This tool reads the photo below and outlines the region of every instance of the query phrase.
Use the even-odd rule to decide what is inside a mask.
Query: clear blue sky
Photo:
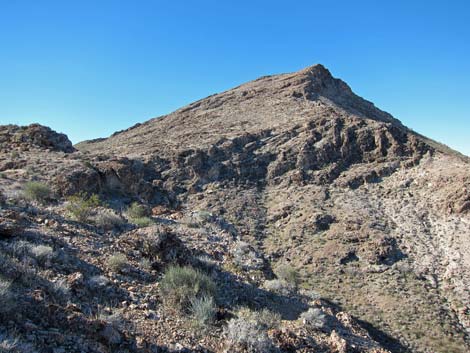
[[[336,76],[348,82],[355,92],[391,113],[415,130],[470,155],[470,1],[301,1],[232,1],[212,0],[186,1],[130,0],[126,1],[84,0],[76,1],[0,0],[0,123],[25,124],[39,122],[69,135],[73,142],[108,135],[115,131],[169,112],[195,100],[232,87],[262,75],[294,71],[321,62]]]

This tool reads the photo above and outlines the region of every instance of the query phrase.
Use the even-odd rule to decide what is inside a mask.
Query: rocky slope
[[[54,133],[49,143],[33,137],[33,130],[50,131],[41,127],[20,128],[9,126],[1,128],[0,185],[9,202],[2,214],[5,230],[20,217],[23,230],[1,242],[3,250],[14,262],[20,259],[8,249],[23,238],[36,245],[44,241],[77,263],[66,270],[64,264],[49,263],[38,270],[40,276],[51,282],[65,280],[72,289],[71,300],[79,309],[53,302],[66,312],[70,309],[90,326],[90,331],[82,330],[67,343],[30,340],[26,329],[13,319],[4,332],[19,331],[21,340],[44,347],[62,347],[75,352],[85,341],[89,351],[107,351],[109,344],[130,350],[184,349],[218,352],[231,349],[221,337],[229,319],[222,314],[209,333],[201,337],[191,332],[180,317],[163,310],[158,286],[167,262],[155,260],[153,270],[145,270],[139,262],[145,255],[140,242],[151,234],[174,234],[168,249],[182,249],[173,260],[200,267],[200,256],[214,264],[210,273],[219,286],[218,309],[236,316],[236,305],[249,305],[258,310],[267,308],[282,315],[282,324],[267,333],[277,348],[284,352],[369,351],[463,352],[469,349],[470,316],[470,295],[468,288],[470,269],[470,194],[470,165],[466,158],[404,127],[399,121],[353,93],[345,83],[335,78],[320,64],[296,73],[264,77],[194,103],[163,117],[156,118],[104,139],[79,143],[75,150]],[[98,194],[117,214],[134,200],[154,209],[153,222],[168,227],[136,229],[128,223],[112,230],[67,221],[66,198],[84,191]],[[46,183],[55,191],[52,203],[30,207],[20,196],[26,182],[34,179]],[[300,289],[293,291],[272,290],[276,269],[288,265],[300,273]],[[109,302],[95,306],[84,283],[97,274],[111,281]],[[309,328],[302,313],[318,307],[328,316],[328,323],[321,330]],[[117,327],[96,318],[96,311],[103,306],[109,312],[121,311],[127,325]],[[130,265],[117,274],[106,267],[106,259],[117,251],[126,254]],[[24,314],[41,332],[58,326]],[[111,331],[120,337],[119,342],[105,342],[102,331]],[[28,298],[27,285],[16,288]]]

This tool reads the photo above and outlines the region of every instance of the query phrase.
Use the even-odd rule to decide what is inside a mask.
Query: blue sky
[[[39,122],[69,135],[73,142],[109,135],[115,131],[169,112],[195,100],[267,74],[295,71],[315,63],[323,63],[336,76],[348,82],[355,92],[387,111],[415,130],[470,155],[470,3],[466,1],[256,1],[189,0],[185,1],[116,0],[46,1],[0,0],[0,123],[25,124]]]

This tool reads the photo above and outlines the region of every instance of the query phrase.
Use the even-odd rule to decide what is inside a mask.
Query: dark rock
[[[29,147],[33,147],[55,151],[60,151],[68,153],[74,152],[75,150],[70,141],[65,134],[58,133],[47,127],[37,124],[33,124],[23,127],[12,125],[6,125],[0,126],[0,142],[7,144],[11,147],[15,146],[22,147],[25,151]]]

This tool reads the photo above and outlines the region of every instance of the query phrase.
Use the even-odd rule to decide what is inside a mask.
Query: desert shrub
[[[208,211],[201,210],[194,213],[194,218],[202,224],[209,222],[214,218],[212,217],[214,217],[212,213]]]
[[[98,195],[94,194],[89,196],[84,193],[79,193],[68,198],[68,203],[66,208],[72,218],[80,222],[87,222],[95,211],[95,209],[101,205],[101,202]]]
[[[188,215],[185,216],[182,221],[187,226],[191,228],[198,228],[203,226],[209,222],[214,218],[213,214],[207,211],[198,211],[192,212]]]
[[[131,219],[136,219],[141,218],[148,217],[150,214],[147,207],[137,202],[133,202],[127,209],[126,213],[128,218]]]
[[[279,327],[281,322],[281,315],[278,313],[273,312],[265,308],[260,311],[257,312],[258,318],[258,322],[262,325],[268,329],[275,329]]]
[[[106,277],[102,275],[94,275],[96,276],[92,276],[87,282],[88,283],[88,287],[92,290],[97,290],[101,289],[105,287],[109,284],[109,279]]]
[[[318,308],[309,308],[306,312],[302,313],[300,317],[304,323],[305,324],[311,327],[315,328],[320,329],[324,327],[326,322],[326,317],[322,310]]]
[[[27,256],[29,256],[31,247],[31,243],[28,242],[24,240],[17,240],[17,241],[10,243],[9,250],[10,254],[15,257],[21,260],[22,260]]]
[[[53,259],[54,255],[54,251],[52,247],[44,245],[35,245],[37,246],[32,246],[30,249],[31,255],[35,258],[37,262],[41,264],[45,264],[49,261]]]
[[[156,223],[148,216],[150,215],[149,211],[147,207],[137,202],[133,202],[126,211],[126,215],[129,221],[133,224],[140,228],[148,227]]]
[[[51,197],[52,193],[48,186],[42,183],[38,182],[29,182],[24,185],[23,191],[23,195],[27,200],[32,201],[36,201],[42,204],[46,203]]]
[[[227,337],[228,343],[231,349],[241,349],[247,352],[258,353],[278,352],[271,339],[268,336],[264,325],[258,321],[254,315],[247,317],[242,314],[239,317],[231,319],[228,323],[225,329],[225,336]]]
[[[203,296],[201,297],[195,297],[190,300],[190,311],[193,321],[194,326],[198,329],[201,330],[205,329],[211,325],[214,321],[216,312],[216,308],[213,297],[207,296]]]
[[[4,278],[2,277],[4,276],[0,276],[0,298],[5,298],[10,292],[11,281]]]
[[[241,269],[246,270],[260,270],[264,268],[264,261],[260,254],[251,247],[248,243],[242,241],[238,241],[232,251],[233,262],[235,266]]]
[[[213,259],[207,255],[201,255],[197,257],[196,256],[196,260],[197,266],[205,271],[209,272],[213,270],[217,267],[217,262]]]
[[[151,270],[152,268],[152,262],[147,258],[142,258],[140,262],[139,263],[140,267],[145,270]]]
[[[71,288],[66,279],[60,279],[51,283],[51,289],[55,297],[59,300],[63,301],[67,301],[70,297]]]
[[[279,266],[275,269],[275,273],[279,279],[285,282],[294,288],[297,288],[300,283],[300,277],[296,269],[294,268],[290,265],[285,264]]]
[[[124,254],[120,253],[115,253],[117,254],[114,254],[108,258],[107,263],[108,266],[112,271],[117,272],[121,271],[127,264],[128,263],[127,258]]]
[[[116,328],[120,328],[123,327],[124,319],[123,315],[122,310],[117,310],[113,312],[110,311],[98,310],[95,315],[95,319],[97,320],[104,321],[108,324]]]
[[[90,169],[95,169],[94,165],[88,160],[83,160],[82,163],[84,166]]]
[[[284,281],[277,279],[273,279],[275,280],[269,280],[264,282],[264,288],[271,292],[275,293],[279,295],[287,296],[290,295],[293,289],[289,284]]]
[[[273,312],[266,308],[258,311],[254,311],[246,307],[242,307],[238,309],[236,314],[238,318],[241,318],[247,321],[255,322],[262,328],[266,330],[278,328],[281,322],[281,314]]]
[[[130,222],[140,228],[143,228],[148,227],[156,223],[149,217],[140,217],[138,218],[129,218]]]
[[[313,301],[317,300],[321,298],[321,295],[317,292],[315,290],[309,289],[302,289],[299,294],[300,294],[305,297],[312,301]]]
[[[215,283],[213,281],[209,276],[200,271],[188,266],[185,267],[173,265],[168,267],[160,284],[160,288],[163,299],[166,304],[176,307],[180,310],[184,310],[188,309],[190,302],[193,298],[206,296],[210,297],[214,296],[216,289]]]
[[[95,216],[93,217],[93,221],[95,225],[105,230],[110,230],[122,227],[125,223],[124,219],[115,213],[111,210],[106,209],[102,209],[97,211]]]

